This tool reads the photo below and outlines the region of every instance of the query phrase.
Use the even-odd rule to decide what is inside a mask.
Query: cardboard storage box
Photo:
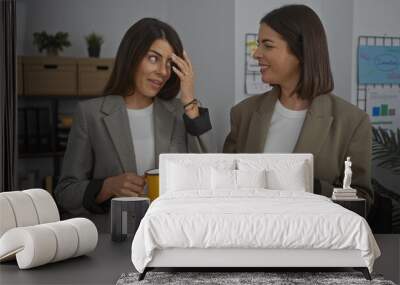
[[[86,59],[79,59],[78,62],[78,95],[102,95],[105,87],[111,74],[113,66],[114,60],[112,59],[84,58]]]
[[[61,57],[55,57],[40,56],[36,57],[23,57],[23,73],[24,95],[77,95],[77,60],[73,58]]]

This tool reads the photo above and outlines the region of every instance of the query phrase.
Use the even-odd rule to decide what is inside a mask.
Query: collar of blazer
[[[119,157],[122,166],[125,172],[137,172],[134,147],[129,124],[129,120],[125,103],[122,96],[116,95],[109,95],[104,97],[104,100],[100,111],[106,115],[103,119],[104,123]],[[168,152],[175,121],[176,107],[174,103],[175,100],[168,101],[162,100],[156,97],[154,101],[154,119],[155,141],[156,167],[158,164],[158,158],[160,153]]]
[[[328,135],[333,120],[332,111],[332,105],[331,94],[325,94],[319,96],[314,99],[307,113],[297,142],[293,152],[298,153],[311,153],[315,156],[319,153],[320,149]],[[259,106],[252,116],[249,127],[248,139],[245,148],[247,152],[263,152],[267,136],[270,123],[275,105],[279,94],[275,88],[260,97]]]

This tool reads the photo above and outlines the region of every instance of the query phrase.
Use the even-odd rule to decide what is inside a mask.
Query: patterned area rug
[[[211,284],[215,285],[220,284],[226,285],[265,284],[278,285],[307,284],[341,285],[354,284],[368,284],[391,285],[396,285],[392,281],[384,280],[382,276],[378,275],[372,275],[373,281],[366,280],[361,272],[156,272],[152,271],[147,273],[144,280],[138,281],[139,273],[130,273],[122,274],[116,284],[119,285],[131,285],[138,284],[142,285],[149,284],[155,284],[159,285],[168,284],[176,285],[191,284]]]

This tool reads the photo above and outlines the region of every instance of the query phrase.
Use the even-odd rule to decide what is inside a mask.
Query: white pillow
[[[264,170],[236,170],[237,178],[237,187],[240,188],[267,188],[267,182],[266,171]]]
[[[266,169],[266,174],[267,188],[275,190],[306,191],[310,182],[308,182],[308,169],[307,165],[305,161],[291,160],[283,159],[285,160],[257,159],[240,159],[237,161],[239,170],[255,170]]]
[[[236,170],[226,169],[220,169],[212,168],[211,173],[212,188],[213,190],[224,189],[235,190],[236,188]]]
[[[267,173],[268,189],[278,190],[301,191],[305,192],[307,188],[307,183],[305,167],[305,163],[304,162],[300,163],[297,163],[292,166],[294,167],[282,169],[278,168],[268,170]]]
[[[210,158],[199,159],[181,158],[168,161],[166,165],[167,175],[166,179],[164,180],[167,191],[171,191],[200,190],[212,190],[211,168],[220,169],[235,169],[236,161],[232,159],[214,159]]]
[[[224,189],[235,190],[242,188],[266,188],[267,185],[266,180],[266,170],[238,170],[222,169],[218,169],[212,168],[212,190]]]
[[[183,191],[193,189],[211,189],[211,167],[204,166],[184,165],[170,162],[168,165],[168,172],[167,187],[168,191]]]

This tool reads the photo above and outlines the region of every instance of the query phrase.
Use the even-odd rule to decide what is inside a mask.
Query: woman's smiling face
[[[278,33],[265,23],[261,23],[259,28],[258,39],[258,47],[252,56],[259,62],[263,82],[271,84],[281,85],[286,82],[291,82],[299,78],[300,72],[300,63],[296,56],[292,54],[285,40]]]

